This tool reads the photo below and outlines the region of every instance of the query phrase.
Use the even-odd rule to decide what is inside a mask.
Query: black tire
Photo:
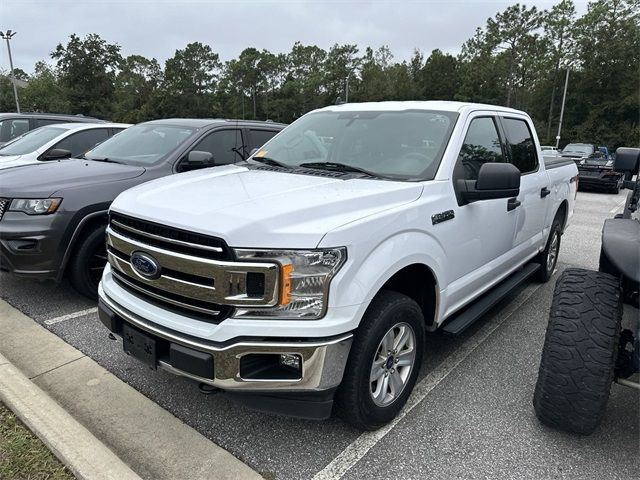
[[[537,255],[534,261],[535,262],[540,264],[540,268],[535,274],[535,279],[541,283],[545,283],[550,279],[557,264],[561,243],[561,236],[562,236],[560,215],[556,214],[551,227],[547,243],[544,250]],[[554,252],[554,237],[556,238],[555,253]]]
[[[605,412],[615,368],[621,326],[622,300],[619,282],[615,277],[604,273],[574,268],[565,270],[556,283],[533,401],[536,414],[542,423],[568,432],[587,435],[593,432],[600,423]]]
[[[101,225],[90,230],[79,240],[70,263],[68,272],[71,283],[76,290],[83,295],[91,299],[97,300],[98,296],[98,286],[102,272],[106,263],[105,236],[106,225]]]
[[[339,416],[352,425],[362,430],[375,430],[392,420],[401,410],[414,387],[422,361],[425,341],[424,320],[421,309],[415,301],[405,295],[392,291],[381,291],[371,302],[354,337],[347,365],[342,382],[336,394],[336,411]],[[372,362],[376,356],[384,335],[400,322],[410,326],[415,336],[414,348],[415,352],[412,368],[409,372],[400,395],[387,406],[379,406],[374,402],[371,387]]]

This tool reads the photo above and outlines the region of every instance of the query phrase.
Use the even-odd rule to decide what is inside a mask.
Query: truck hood
[[[345,179],[249,169],[242,166],[226,166],[162,178],[130,189],[116,198],[111,208],[124,214],[158,223],[222,238],[232,247],[275,248],[315,248],[326,233],[340,226],[391,208],[414,201],[419,198],[423,188],[421,183],[387,181],[368,179]]]
[[[70,188],[123,180],[136,177],[144,173],[145,168],[119,164],[75,159],[57,161],[39,162],[0,170],[0,197],[23,197],[46,198],[57,192]]]

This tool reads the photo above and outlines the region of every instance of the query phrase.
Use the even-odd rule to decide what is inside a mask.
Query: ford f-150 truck
[[[531,119],[524,112],[488,105],[433,101],[343,104],[310,112],[283,130],[243,163],[156,180],[121,193],[110,207],[107,241],[108,262],[99,289],[99,318],[113,334],[122,338],[124,350],[154,368],[162,368],[226,392],[254,407],[309,418],[328,418],[334,405],[344,419],[362,429],[376,429],[400,412],[414,386],[422,361],[426,333],[441,328],[452,334],[462,331],[512,289],[531,275],[546,282],[554,271],[562,235],[573,213],[578,171],[573,161],[559,159],[546,169]]]

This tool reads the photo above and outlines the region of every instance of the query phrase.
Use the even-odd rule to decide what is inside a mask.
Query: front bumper
[[[58,227],[59,219],[56,215],[29,216],[19,212],[6,212],[0,222],[0,268],[19,276],[25,276],[42,280],[56,278],[59,267],[59,248],[61,237],[61,233]]]
[[[157,367],[227,391],[261,393],[302,393],[325,392],[336,388],[341,382],[352,342],[352,333],[327,338],[308,340],[256,338],[239,341],[217,343],[197,338],[171,330],[148,321],[114,302],[100,289],[99,314],[102,323],[113,333],[121,337],[123,326],[129,326],[141,331],[156,341],[158,348]],[[301,360],[301,373],[294,378],[278,378],[277,374],[271,378],[259,378],[255,374],[247,375],[243,369],[248,358],[253,365],[262,358],[271,358],[283,354],[298,356]],[[177,346],[181,349],[180,361],[173,361],[168,353]]]
[[[622,179],[622,176],[607,175],[605,176],[598,174],[596,175],[588,173],[584,171],[579,171],[579,186],[581,187],[597,189],[601,188],[606,189],[614,188],[619,185]]]

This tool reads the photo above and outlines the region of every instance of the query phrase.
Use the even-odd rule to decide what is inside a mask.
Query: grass
[[[62,464],[32,432],[28,430],[4,404],[0,402],[0,479],[7,480],[63,480],[74,479],[74,477],[66,467]]]

